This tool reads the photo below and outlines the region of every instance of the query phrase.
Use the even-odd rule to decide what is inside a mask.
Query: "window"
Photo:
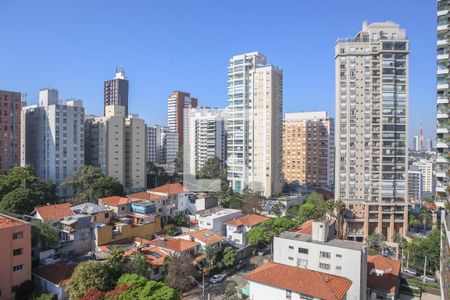
[[[330,270],[330,265],[329,264],[321,263],[319,264],[319,268],[327,270]]]
[[[292,261],[293,259],[293,257],[288,257],[288,259]]]
[[[336,254],[336,257],[341,258],[342,258],[342,255],[340,254]]]
[[[299,253],[308,254],[309,253],[308,249],[304,248],[300,248],[299,246],[298,251]]]
[[[13,233],[13,240],[19,239],[23,238],[23,232],[17,232]]]
[[[17,266],[13,266],[13,272],[16,272],[24,270],[23,269],[23,265],[15,265]]]
[[[286,299],[291,299],[292,295],[292,291],[290,290],[286,290]]]
[[[295,248],[293,246],[289,246],[289,250],[290,248],[291,250]]]
[[[340,266],[336,266],[336,270],[340,271],[341,269],[342,271],[342,267]]]
[[[320,257],[325,258],[329,258],[331,257],[330,252],[328,252],[320,251]]]
[[[17,248],[19,249],[14,249],[13,252],[13,256],[15,256],[22,255],[23,253],[23,248]]]
[[[109,213],[105,213],[104,217],[107,218],[109,218]]]

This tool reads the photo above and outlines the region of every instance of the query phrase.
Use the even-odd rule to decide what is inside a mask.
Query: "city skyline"
[[[261,30],[253,31],[251,36],[236,37],[229,42],[237,25],[227,21],[239,21],[244,18],[246,9],[252,3],[244,3],[242,11],[234,11],[229,20],[219,15],[215,19],[211,16],[218,10],[227,9],[221,2],[214,8],[202,6],[203,2],[187,4],[180,2],[171,9],[158,4],[135,3],[127,7],[120,7],[123,18],[116,26],[122,42],[110,48],[105,42],[111,35],[101,22],[118,8],[108,8],[105,13],[95,9],[96,4],[84,4],[74,7],[69,4],[45,2],[20,8],[11,2],[2,4],[8,26],[0,30],[1,34],[12,41],[26,40],[31,43],[44,34],[52,39],[55,45],[44,53],[39,47],[25,47],[20,43],[11,43],[10,47],[0,49],[0,56],[13,58],[2,62],[2,69],[9,71],[0,75],[4,89],[28,93],[27,101],[31,104],[36,103],[39,89],[48,85],[61,91],[61,98],[79,97],[84,101],[87,113],[102,114],[103,106],[103,82],[111,78],[117,65],[123,66],[130,81],[130,112],[136,112],[149,124],[166,124],[166,99],[175,90],[187,91],[198,97],[200,106],[226,107],[226,64],[231,56],[253,51],[260,51],[277,63],[284,71],[284,112],[292,112],[326,110],[335,118],[334,103],[333,47],[337,38],[351,36],[359,29],[363,20],[374,22],[392,20],[406,29],[411,42],[410,79],[410,138],[418,133],[422,121],[424,125],[425,137],[434,139],[435,113],[430,103],[434,103],[435,79],[431,74],[435,74],[435,9],[433,5],[419,2],[412,7],[407,1],[397,1],[391,5],[402,8],[384,12],[381,5],[368,8],[356,6],[357,1],[349,1],[344,5],[330,1],[328,5],[332,13],[325,12],[315,4],[289,2],[281,8],[269,3],[262,8],[256,7],[251,14],[263,14],[271,10],[274,22],[261,23]],[[63,21],[59,15],[72,16],[82,13],[83,24],[72,25]],[[189,25],[179,21],[157,23],[163,18],[173,16],[173,21],[181,14],[191,14]],[[20,25],[8,20],[20,9],[23,16]],[[303,30],[312,22],[325,19],[325,26],[318,24],[314,30]],[[176,50],[169,46],[170,40],[189,44]],[[25,34],[22,26],[33,25]],[[70,66],[59,61],[74,61]],[[49,22],[45,17],[51,14],[53,22]],[[150,18],[144,18],[148,12],[154,12]],[[126,19],[132,16],[137,20]]]

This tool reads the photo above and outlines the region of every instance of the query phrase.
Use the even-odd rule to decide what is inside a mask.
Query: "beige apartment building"
[[[300,185],[310,185],[328,188],[334,188],[334,119],[329,117],[325,111],[318,112],[286,113],[283,126],[283,173],[284,181],[289,184],[296,183]]]
[[[228,67],[228,106],[226,112],[227,146],[227,163],[228,179],[232,188],[237,192],[242,192],[246,187],[258,192],[267,197],[281,192],[282,186],[282,153],[281,146],[282,142],[283,74],[281,69],[267,63],[267,57],[258,52],[253,52],[234,56],[230,59]]]
[[[408,226],[407,186],[408,176],[407,138],[408,134],[408,65],[409,43],[405,31],[397,24],[390,22],[368,24],[364,22],[361,30],[354,38],[338,40],[335,47],[336,93],[336,130],[335,134],[336,150],[335,198],[345,202],[348,209],[345,217],[344,234],[349,239],[361,241],[374,232],[382,233],[388,241],[394,240],[396,234],[406,234]]]
[[[147,152],[146,151],[146,125],[144,120],[132,115],[125,117],[125,110],[124,106],[110,105],[105,107],[105,116],[101,117],[87,118],[85,126],[85,137],[86,145],[85,150],[86,164],[99,167],[106,176],[110,176],[119,180],[123,185],[127,192],[139,191],[146,188],[146,172],[145,174]]]

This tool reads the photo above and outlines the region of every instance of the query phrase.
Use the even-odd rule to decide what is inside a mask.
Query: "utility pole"
[[[426,272],[427,260],[427,256],[425,256],[424,266],[423,277],[423,283],[425,283]]]

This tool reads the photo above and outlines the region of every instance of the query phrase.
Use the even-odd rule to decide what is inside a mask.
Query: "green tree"
[[[35,290],[35,286],[34,282],[30,280],[26,280],[18,286],[17,290],[15,292],[15,299],[20,300],[25,299],[29,299]]]
[[[120,294],[116,295],[116,297],[109,297],[115,293],[110,291],[108,299],[131,299],[154,300],[179,300],[180,297],[177,291],[169,287],[163,283],[151,280],[139,275],[135,274],[123,274],[119,279],[117,283],[117,287],[121,290]],[[128,287],[124,290],[123,286]]]
[[[179,226],[186,227],[188,224],[189,220],[188,217],[182,212],[180,211],[176,213],[172,220],[174,225]]]
[[[125,260],[124,253],[123,249],[119,247],[114,247],[109,253],[109,255],[107,259],[107,266],[109,269],[109,273],[112,278],[114,282],[124,273],[125,264]]]
[[[409,220],[409,225],[412,226],[414,231],[416,231],[417,226],[419,226],[421,224],[419,220],[413,215],[410,215]]]
[[[262,204],[262,197],[257,193],[252,192],[248,192],[244,194],[242,202],[242,211],[247,214],[252,214],[261,212],[262,208],[261,206]]]
[[[122,196],[124,193],[123,185],[115,178],[109,176],[105,177],[101,176],[103,177],[98,178],[92,185],[92,198],[94,201],[100,198],[114,196]]]
[[[48,293],[41,293],[41,294],[35,297],[34,300],[55,300],[57,299],[56,295]]]
[[[385,238],[383,234],[375,232],[368,236],[367,243],[369,254],[370,255],[375,255],[381,253],[381,252],[385,246]]]
[[[225,294],[227,300],[232,300],[236,299],[237,293],[236,288],[237,290],[238,284],[237,286],[236,282],[232,281],[233,282],[228,283],[226,287]]]
[[[205,249],[205,253],[206,259],[208,263],[208,268],[211,269],[217,262],[220,250],[218,246],[214,244],[210,245],[206,245]]]
[[[146,277],[150,276],[151,270],[148,263],[146,258],[143,254],[139,252],[136,252],[126,258],[123,270],[126,273],[135,274]]]
[[[222,263],[227,267],[231,267],[231,266],[235,265],[235,264],[237,260],[237,255],[236,250],[235,250],[230,247],[226,247],[223,251]]]
[[[274,236],[294,226],[295,226],[295,222],[285,217],[270,219],[264,221],[260,224],[256,226],[252,227],[248,233],[248,241],[250,245],[260,246],[264,244],[268,244],[272,243]]]
[[[297,224],[301,224],[308,220],[316,220],[324,217],[326,213],[329,208],[329,206],[325,200],[324,200],[322,195],[318,193],[311,193],[306,197],[305,201],[298,210],[298,214],[296,220]]]
[[[40,243],[41,250],[45,251],[46,250],[52,249],[58,247],[59,243],[59,236],[58,231],[53,228],[49,223],[45,222],[41,222],[34,228],[36,228],[38,239]]]
[[[77,193],[76,193],[74,201],[75,203],[94,202],[98,199],[94,199],[93,191],[93,187],[97,180],[103,177],[101,170],[96,167],[87,165],[80,168],[72,177],[68,178],[64,181],[64,185],[68,186],[72,186]]]
[[[70,296],[70,299],[78,299],[82,297],[87,291],[94,290],[98,290],[104,292],[111,290],[115,286],[115,281],[111,274],[110,269],[107,263],[103,262],[95,261],[87,261],[79,264],[75,269],[69,282],[67,286],[67,290]]]
[[[165,279],[165,281],[170,287],[182,292],[190,290],[196,283],[192,280],[192,277],[196,278],[198,274],[191,258],[185,255],[178,257],[172,257],[168,266],[168,270]]]
[[[182,172],[183,172],[183,168],[184,158],[183,150],[181,148],[177,153],[177,157],[176,157],[174,162],[175,164],[175,171]]]
[[[283,210],[285,207],[283,203],[279,201],[277,201],[272,207],[272,213],[275,214],[276,217],[281,217],[283,214]]]
[[[439,269],[440,245],[440,237],[439,230],[435,228],[429,233],[427,237],[423,238],[418,237],[413,239],[406,247],[409,264],[414,269],[419,270],[423,269],[425,257],[427,257],[427,271],[433,273]]]
[[[217,157],[215,156],[206,160],[204,166],[197,172],[199,178],[203,178],[210,179],[219,178],[222,176],[223,172],[223,164],[221,160]]]

